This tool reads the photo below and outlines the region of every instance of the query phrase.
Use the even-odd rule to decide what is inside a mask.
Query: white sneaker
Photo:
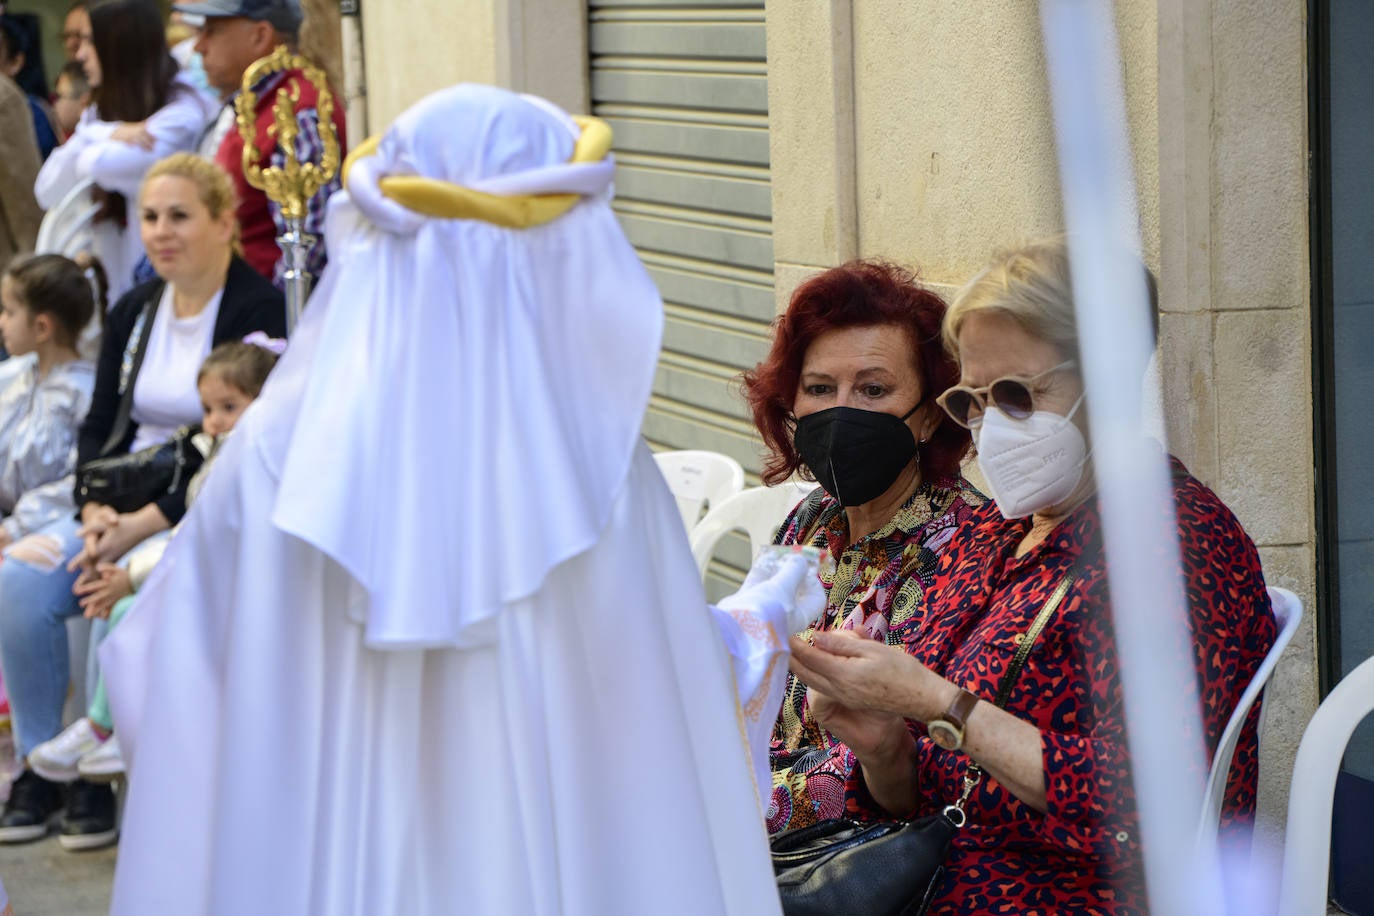
[[[95,749],[81,757],[77,765],[77,769],[80,777],[92,782],[109,782],[123,775],[125,768],[117,736],[112,735]]]
[[[78,764],[82,757],[98,748],[103,743],[93,730],[90,719],[82,717],[52,739],[37,746],[29,755],[29,764],[34,771],[48,780],[65,783],[72,782],[79,778]]]

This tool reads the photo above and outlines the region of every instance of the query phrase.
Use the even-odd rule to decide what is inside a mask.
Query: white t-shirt
[[[174,313],[172,289],[169,284],[164,290],[155,318],[144,359],[135,382],[132,418],[138,425],[132,452],[166,441],[180,426],[197,422],[201,418],[202,412],[196,381],[200,366],[212,348],[213,333],[222,297],[222,288],[214,294],[206,308],[200,314],[186,318],[177,318]]]

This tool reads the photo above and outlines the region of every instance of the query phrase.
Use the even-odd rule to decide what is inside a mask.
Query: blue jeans
[[[67,563],[79,553],[83,544],[76,533],[80,523],[74,518],[61,518],[29,537],[51,540],[43,563],[26,561],[9,554],[0,566],[0,662],[10,700],[17,755],[22,760],[40,743],[53,737],[61,730],[63,709],[69,682],[69,654],[66,619],[81,612],[77,598],[71,591],[77,575],[66,570]],[[12,551],[24,544],[25,539],[17,542]]]

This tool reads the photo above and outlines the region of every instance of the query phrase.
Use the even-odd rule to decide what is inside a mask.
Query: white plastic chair
[[[713,508],[730,496],[744,490],[744,470],[737,460],[721,453],[703,450],[682,450],[655,453],[654,458],[677,502],[685,526],[689,534],[700,520],[703,507]]]
[[[1216,839],[1221,808],[1236,746],[1248,715],[1255,701],[1261,697],[1282,653],[1295,634],[1303,616],[1302,602],[1292,591],[1271,586],[1268,591],[1279,631],[1274,643],[1243,693],[1222,734],[1210,768],[1199,827],[1198,842],[1210,846]],[[1266,728],[1268,707],[1261,705],[1258,737],[1262,743]]]
[[[41,223],[34,250],[41,254],[59,254],[69,257],[96,249],[96,238],[93,228],[95,215],[100,211],[101,205],[93,202],[91,195],[94,183],[84,179],[71,189],[56,206],[47,211]],[[80,334],[77,348],[83,357],[94,359],[98,354],[103,323],[100,316],[94,314]],[[105,263],[107,270],[115,265]]]
[[[92,201],[90,190],[95,186],[90,180],[84,180],[72,188],[57,205],[48,210],[41,223],[34,250],[39,253],[49,253],[62,254],[70,257],[80,252],[90,250],[93,243],[91,228],[96,215],[100,210],[100,205]]]
[[[1374,710],[1374,658],[1369,658],[1344,677],[1320,705],[1303,734],[1292,773],[1278,910],[1279,916],[1309,916],[1327,913],[1331,833],[1335,788],[1344,753],[1355,728]]]
[[[818,485],[813,482],[787,482],[773,487],[757,487],[746,489],[727,498],[712,508],[690,533],[690,541],[694,558],[704,579],[712,554],[719,542],[733,530],[743,530],[749,538],[751,558],[763,546],[771,542],[776,530],[794,506]]]

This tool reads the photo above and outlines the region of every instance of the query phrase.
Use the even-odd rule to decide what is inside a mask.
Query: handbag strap
[[[1077,576],[1078,571],[1076,563],[1062,578],[1022,637],[1015,654],[1000,682],[994,705],[1003,709],[1037,639],[1058,609]],[[958,827],[962,827],[966,821],[964,806],[974,790],[981,782],[984,770],[971,759],[964,778],[963,790],[957,801],[943,809],[943,813]]]
[[[1002,677],[994,703],[998,708],[1003,708],[1014,686],[1037,639],[1062,602],[1077,575],[1076,566],[1069,570],[1061,580],[1023,636],[1011,663]]]
[[[113,453],[128,433],[133,405],[135,383],[147,350],[151,336],[150,324],[154,318],[165,288],[165,283],[159,283],[152,291],[135,321],[125,348],[120,366],[119,387],[120,401],[111,431],[98,456],[105,457]]]

